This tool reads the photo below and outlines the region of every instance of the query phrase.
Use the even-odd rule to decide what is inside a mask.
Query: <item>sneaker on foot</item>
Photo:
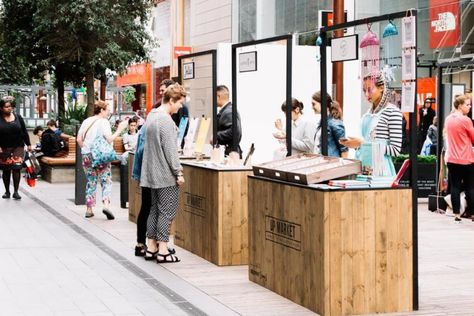
[[[10,192],[6,192],[3,196],[2,194],[2,198],[5,199],[9,199],[10,197]]]
[[[19,192],[14,192],[12,196],[13,198],[13,199],[17,200],[21,200],[21,196],[17,193]]]

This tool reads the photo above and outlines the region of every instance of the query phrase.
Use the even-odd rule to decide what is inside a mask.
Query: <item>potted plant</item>
[[[426,198],[431,194],[435,194],[436,190],[436,163],[437,159],[436,155],[417,155],[418,171],[418,178],[417,182],[418,192],[418,197],[422,197]],[[405,154],[400,155],[392,158],[397,172],[400,168],[404,160],[409,159],[409,156]],[[403,185],[408,185],[409,181],[409,173],[407,172],[403,177],[401,183]]]
[[[68,108],[64,113],[60,119],[64,133],[69,135],[76,136],[76,126],[82,123],[87,117],[86,106],[84,105],[75,105]]]

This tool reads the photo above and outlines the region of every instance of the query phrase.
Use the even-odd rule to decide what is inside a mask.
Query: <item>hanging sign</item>
[[[358,59],[358,35],[357,34],[353,35],[336,38],[331,39],[331,56],[332,62],[356,60]]]
[[[192,47],[190,46],[175,46],[173,52],[173,56],[176,60],[179,56],[181,56],[193,53],[192,52]]]
[[[460,5],[458,0],[430,0],[429,15],[429,48],[440,48],[456,46],[458,44],[460,36],[459,19],[459,7]]]
[[[411,48],[416,46],[416,30],[415,26],[416,24],[416,20],[415,16],[408,16],[410,17],[406,17],[402,18],[402,48]]]
[[[416,78],[416,53],[415,49],[404,49],[402,52],[402,80],[404,81],[411,80],[415,80]]]
[[[403,82],[402,85],[402,97],[401,108],[401,112],[410,112],[410,113],[414,112],[415,104],[416,86],[416,82],[414,81],[409,81],[407,82]]]

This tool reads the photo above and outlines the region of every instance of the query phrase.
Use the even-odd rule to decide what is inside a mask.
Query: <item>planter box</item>
[[[430,195],[435,194],[436,190],[436,164],[432,163],[418,163],[418,178],[417,182],[418,190],[418,198],[426,198]],[[408,186],[409,182],[409,173],[407,171],[400,182],[400,186]],[[401,166],[401,163],[394,163],[397,173]]]

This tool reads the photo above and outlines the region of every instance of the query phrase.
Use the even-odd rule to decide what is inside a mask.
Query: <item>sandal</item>
[[[157,259],[157,263],[175,263],[180,262],[180,259],[176,256],[170,253],[163,255],[158,253],[156,259]]]
[[[146,252],[144,256],[144,259],[147,261],[155,260],[156,259],[158,254],[158,250],[157,250],[154,252],[153,252],[146,250]]]
[[[137,245],[135,248],[135,256],[137,256],[144,257],[146,253],[146,249],[147,249],[146,245],[140,244],[142,245]]]
[[[105,214],[108,220],[114,220],[115,218],[113,214],[109,209],[105,208],[103,210],[103,214]]]

